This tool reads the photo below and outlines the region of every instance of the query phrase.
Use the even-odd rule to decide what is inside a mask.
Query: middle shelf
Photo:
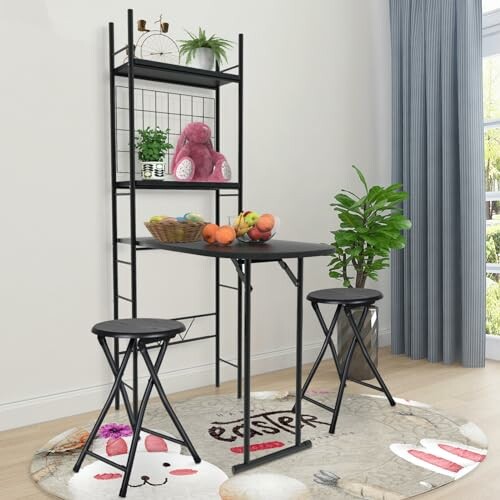
[[[135,189],[158,190],[231,190],[236,190],[240,187],[238,182],[194,182],[172,181],[165,181],[135,180]],[[130,181],[118,181],[115,186],[120,189],[130,189]]]

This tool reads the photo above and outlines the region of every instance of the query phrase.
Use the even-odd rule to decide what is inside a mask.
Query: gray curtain
[[[392,254],[392,351],[397,354],[404,353],[415,359],[426,358],[430,361],[459,362],[468,367],[484,367],[485,346],[485,194],[483,170],[481,0],[390,0],[392,58],[393,128],[392,174],[394,182],[402,182],[410,197],[403,209],[413,223],[406,249]]]

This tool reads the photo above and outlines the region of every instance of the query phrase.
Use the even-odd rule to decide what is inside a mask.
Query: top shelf
[[[219,71],[211,71],[180,65],[171,64],[142,59],[134,58],[133,68],[134,70],[134,78],[138,79],[197,87],[214,89],[229,83],[239,83],[240,79],[239,75],[232,74]],[[113,69],[116,76],[128,77],[129,63],[127,62]]]

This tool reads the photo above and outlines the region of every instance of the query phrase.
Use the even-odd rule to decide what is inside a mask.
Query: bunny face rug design
[[[217,467],[205,461],[197,465],[190,456],[179,454],[180,447],[161,438],[143,433],[137,450],[126,498],[149,499],[195,500],[220,499],[218,491],[221,484],[227,479],[227,475]],[[117,499],[123,476],[121,471],[100,461],[96,461],[85,466],[69,480],[70,498],[76,500],[107,499]],[[94,447],[94,451],[122,465],[126,465],[131,437],[121,437],[104,440],[100,439]]]

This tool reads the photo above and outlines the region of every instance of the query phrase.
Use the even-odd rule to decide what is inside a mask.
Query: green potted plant
[[[365,192],[360,196],[345,189],[335,196],[335,202],[331,204],[340,219],[340,228],[332,233],[334,237],[332,244],[336,250],[329,266],[329,277],[343,280],[344,287],[364,288],[368,277],[377,281],[379,271],[389,266],[390,251],[405,248],[405,238],[401,231],[411,229],[411,221],[403,215],[400,203],[408,198],[407,193],[401,190],[402,184],[393,184],[387,187],[373,186],[369,188],[362,172],[353,165]],[[375,363],[378,359],[378,310],[374,305],[370,310],[361,332],[366,345]],[[345,361],[349,344],[352,338],[352,332],[346,317],[342,314],[339,318],[337,329],[339,357],[341,362]],[[371,372],[358,347],[354,352],[349,375],[353,378],[364,380],[374,377]],[[359,321],[362,310],[353,311],[355,319]]]
[[[162,130],[158,127],[154,128],[149,127],[137,130],[136,147],[141,165],[141,174],[143,179],[148,180],[165,180],[165,156],[168,150],[172,149],[173,145],[168,142],[169,129]]]
[[[214,60],[221,64],[223,60],[227,62],[227,57],[226,50],[233,46],[233,43],[215,35],[207,37],[204,29],[199,28],[198,34],[196,35],[188,31],[187,32],[190,38],[186,40],[180,40],[180,54],[186,57],[186,65],[192,63],[193,66],[201,69],[212,70],[214,65]]]

